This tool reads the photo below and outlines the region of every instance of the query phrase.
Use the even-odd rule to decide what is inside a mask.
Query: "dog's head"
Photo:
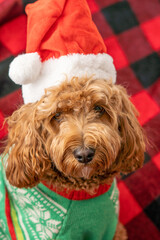
[[[104,80],[81,79],[73,78],[70,82],[66,81],[60,86],[48,89],[40,101],[22,106],[19,110],[15,111],[8,121],[9,130],[8,143],[6,150],[9,154],[6,166],[6,176],[11,184],[18,187],[31,187],[44,180],[47,180],[53,184],[65,187],[86,188],[90,185],[111,182],[114,176],[120,172],[128,173],[137,169],[142,166],[145,148],[143,132],[141,127],[137,119],[137,112],[128,97],[124,88]]]

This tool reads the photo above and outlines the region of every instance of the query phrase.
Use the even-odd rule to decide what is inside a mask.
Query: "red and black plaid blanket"
[[[117,70],[118,78],[117,83],[121,84],[127,88],[132,101],[140,112],[139,120],[147,133],[149,144],[145,157],[144,167],[136,172],[124,177],[120,180],[118,185],[120,190],[120,220],[126,226],[129,236],[129,240],[160,240],[160,0],[88,0],[94,21],[98,28],[105,42],[108,49],[108,53],[112,56]],[[3,125],[4,118],[12,113],[18,106],[22,104],[21,90],[8,78],[8,67],[13,58],[25,50],[26,38],[26,16],[24,12],[25,5],[30,2],[35,2],[32,0],[0,0],[0,139],[4,139],[7,134],[7,127]]]

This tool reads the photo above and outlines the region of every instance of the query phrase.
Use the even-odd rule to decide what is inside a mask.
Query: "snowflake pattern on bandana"
[[[113,203],[115,209],[115,213],[117,214],[118,217],[119,211],[119,192],[117,186],[116,180],[114,178],[114,187],[112,193],[110,197],[110,199]]]
[[[82,201],[70,200],[61,196],[40,183],[36,187],[29,189],[24,188],[20,189],[13,186],[7,181],[4,170],[1,169],[0,174],[0,192],[2,193],[0,201],[0,206],[2,210],[0,213],[0,239],[7,240],[15,239],[22,240],[63,240],[70,239],[71,235],[73,239],[79,239],[90,229],[90,234],[88,239],[96,240],[100,238],[101,233],[105,231],[105,237],[109,240],[113,239],[118,219],[118,191],[115,179],[110,189],[106,193],[91,199]],[[92,218],[93,214],[97,217]],[[95,228],[95,223],[98,227]],[[15,235],[13,237],[13,230]]]
[[[55,239],[60,230],[67,211],[64,207],[60,205],[56,202],[51,199],[37,187],[30,189],[19,189],[10,185],[6,181],[8,191],[10,192],[11,200],[18,214],[19,222],[25,236],[25,239],[36,239],[34,240],[40,239],[44,240],[51,239]]]

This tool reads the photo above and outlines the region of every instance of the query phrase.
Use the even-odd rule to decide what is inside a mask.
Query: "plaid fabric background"
[[[150,143],[146,152],[144,167],[136,172],[122,178],[118,184],[120,191],[120,220],[126,226],[130,240],[160,240],[160,0],[88,0],[94,21],[98,28],[105,42],[108,49],[108,53],[113,57],[118,76],[117,83],[126,87],[130,95],[132,101],[140,112],[139,120],[146,132]],[[24,8],[27,3],[35,1],[9,0],[0,0],[0,139],[4,139],[7,134],[7,127],[3,125],[4,118],[12,113],[22,102],[21,91],[19,86],[14,85],[8,76],[8,70],[9,64],[16,55],[24,52],[26,41],[26,16],[24,12]]]

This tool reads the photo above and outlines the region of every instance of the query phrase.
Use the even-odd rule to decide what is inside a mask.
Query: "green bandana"
[[[11,239],[26,240],[101,240],[112,240],[115,233],[116,227],[118,220],[118,211],[119,207],[118,196],[118,190],[116,184],[115,180],[108,191],[101,195],[87,200],[74,200],[68,199],[56,193],[41,183],[35,187],[30,189],[21,189],[11,186],[7,180],[1,163],[0,164],[0,239],[7,240]]]

